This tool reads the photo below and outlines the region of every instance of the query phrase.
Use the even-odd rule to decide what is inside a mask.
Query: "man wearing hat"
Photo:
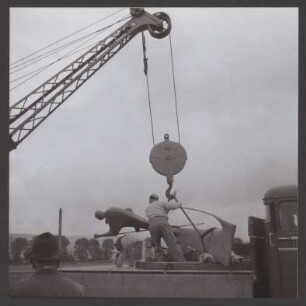
[[[149,198],[149,205],[146,209],[146,215],[149,220],[149,229],[154,247],[157,261],[163,261],[163,258],[161,244],[161,237],[165,241],[172,259],[177,262],[181,262],[185,260],[183,253],[176,241],[174,234],[171,227],[168,223],[168,212],[181,207],[183,203],[177,202],[173,203],[163,202],[159,201],[159,197],[155,194],[151,194]]]
[[[60,259],[60,255],[58,243],[58,239],[50,233],[46,232],[39,235],[34,239],[32,246],[27,255],[33,267],[36,271],[32,277],[23,281],[17,283],[9,289],[9,296],[13,297],[85,297],[84,288],[76,282],[70,279],[63,277],[58,270]]]

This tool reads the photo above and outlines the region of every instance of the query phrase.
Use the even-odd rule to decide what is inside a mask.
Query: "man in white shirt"
[[[161,237],[167,245],[170,254],[173,260],[173,261],[180,262],[186,261],[185,260],[183,253],[176,241],[174,234],[171,227],[168,223],[168,212],[181,207],[183,203],[177,202],[173,203],[161,202],[156,194],[151,194],[149,198],[149,205],[146,209],[146,215],[149,220],[149,229],[155,250],[156,257],[158,261],[163,261],[163,258],[161,244]]]

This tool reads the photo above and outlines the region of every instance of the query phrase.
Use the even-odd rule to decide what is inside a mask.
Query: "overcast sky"
[[[185,206],[207,210],[237,225],[236,236],[246,239],[248,216],[264,217],[265,213],[262,198],[268,189],[277,185],[297,183],[298,37],[298,9],[291,8],[148,8],[149,13],[160,11],[168,13],[172,21],[172,40],[176,82],[178,93],[178,104],[181,144],[185,147],[188,157],[185,167],[174,179],[174,187]],[[145,78],[143,71],[141,35],[138,35],[103,67],[36,130],[10,154],[10,232],[39,234],[44,231],[57,232],[58,208],[63,207],[63,235],[91,235],[107,231],[107,226],[93,217],[95,210],[104,210],[112,206],[129,207],[143,217],[149,194],[154,192],[163,197],[167,187],[165,178],[154,171],[149,161],[152,140]],[[120,9],[113,8],[10,8],[11,63]],[[169,132],[171,140],[178,141],[171,68],[169,38],[154,39],[146,32],[151,99],[156,143],[163,141],[163,135]],[[71,56],[30,81],[11,91],[11,103],[15,102],[72,61]],[[127,8],[71,38],[79,37],[115,22],[129,13]],[[19,74],[12,74],[10,80],[60,58],[58,53],[47,61],[35,63]],[[189,223],[180,211],[170,212],[170,223],[176,225]],[[205,226],[216,225],[210,217],[190,211],[190,217],[196,222],[206,222]],[[95,39],[101,39],[110,32],[104,32]],[[19,83],[13,82],[12,87]]]

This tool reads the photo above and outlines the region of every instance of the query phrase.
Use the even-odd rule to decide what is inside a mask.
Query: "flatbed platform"
[[[185,261],[187,262],[150,262],[138,260],[135,264],[135,268],[142,270],[170,270],[197,270],[195,271],[203,270],[207,271],[212,270],[215,272],[220,271],[230,271],[232,274],[236,271],[245,271],[243,270],[250,271],[250,262],[242,262],[234,264],[230,264],[227,268],[222,265],[217,263],[210,262],[212,263],[191,262]]]
[[[203,298],[253,298],[253,275],[250,270],[218,269],[190,269],[193,264],[197,265],[200,263],[190,263],[182,265],[184,263],[172,263],[172,267],[169,263],[154,262],[144,268],[130,267],[126,265],[118,267],[112,264],[105,264],[97,265],[64,267],[60,269],[65,276],[78,282],[84,286],[88,297],[170,297]],[[24,272],[10,271],[10,282],[12,282],[29,277],[33,272]],[[177,264],[181,265],[181,269],[177,269]]]

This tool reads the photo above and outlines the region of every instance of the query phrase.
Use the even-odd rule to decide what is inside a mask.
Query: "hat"
[[[150,195],[149,199],[153,199],[158,200],[159,198],[157,194],[154,193]]]
[[[59,249],[58,240],[55,236],[48,232],[46,232],[39,235],[35,238],[34,239],[32,247],[29,253],[29,257],[34,260],[41,261],[48,261],[59,260],[60,258],[60,254]]]
[[[105,212],[97,210],[95,213],[95,217],[100,220],[103,220],[105,217]]]

